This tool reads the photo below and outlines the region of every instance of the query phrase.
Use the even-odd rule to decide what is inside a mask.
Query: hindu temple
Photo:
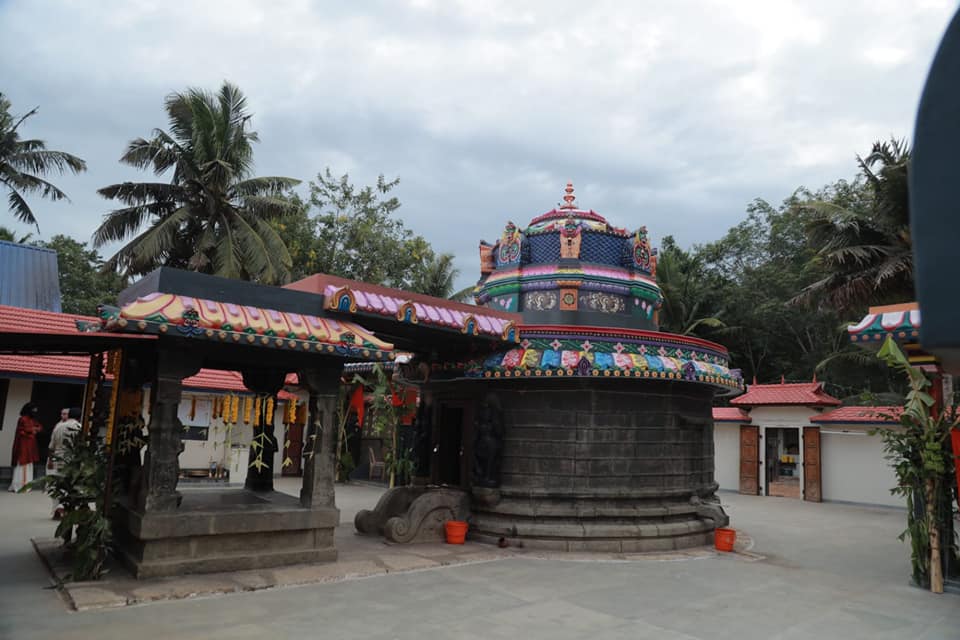
[[[431,480],[471,488],[471,538],[555,550],[595,550],[632,552],[677,549],[711,543],[714,529],[729,522],[715,495],[712,407],[713,396],[742,390],[740,372],[729,369],[726,348],[705,340],[658,331],[657,320],[663,297],[656,281],[656,256],[644,226],[631,231],[615,226],[597,212],[577,206],[572,184],[567,185],[562,205],[533,218],[525,227],[508,221],[496,243],[480,243],[480,280],[474,292],[479,306],[521,315],[516,343],[461,362],[433,362],[424,390],[425,420],[432,421]]]

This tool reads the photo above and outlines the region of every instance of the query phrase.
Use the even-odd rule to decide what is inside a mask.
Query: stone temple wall
[[[569,379],[486,384],[486,397],[501,406],[504,428],[499,489],[474,489],[472,538],[493,541],[503,537],[532,548],[634,552],[670,550],[711,543],[714,528],[727,522],[715,499],[713,429],[711,410],[712,389],[706,386],[660,381]]]

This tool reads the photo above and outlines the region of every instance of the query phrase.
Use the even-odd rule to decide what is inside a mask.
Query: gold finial
[[[574,188],[572,182],[568,182],[564,192],[567,194],[562,197],[566,204],[561,205],[560,209],[576,209],[574,192]]]

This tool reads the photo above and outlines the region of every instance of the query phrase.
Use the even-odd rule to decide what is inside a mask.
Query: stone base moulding
[[[115,519],[119,556],[136,578],[268,568],[284,565],[335,561],[338,555],[334,543],[334,529],[339,521],[339,511],[333,507],[303,508],[294,497],[274,492],[256,493],[244,490],[199,490],[184,490],[183,506],[177,511],[143,514],[123,506],[116,508]]]

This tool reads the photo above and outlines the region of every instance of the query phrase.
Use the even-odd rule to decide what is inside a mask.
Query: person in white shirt
[[[53,429],[48,450],[47,475],[53,475],[60,474],[64,464],[63,460],[66,450],[66,445],[81,428],[79,420],[79,410],[63,408],[61,412],[60,420]],[[63,507],[54,498],[53,517],[57,519],[63,515]]]

